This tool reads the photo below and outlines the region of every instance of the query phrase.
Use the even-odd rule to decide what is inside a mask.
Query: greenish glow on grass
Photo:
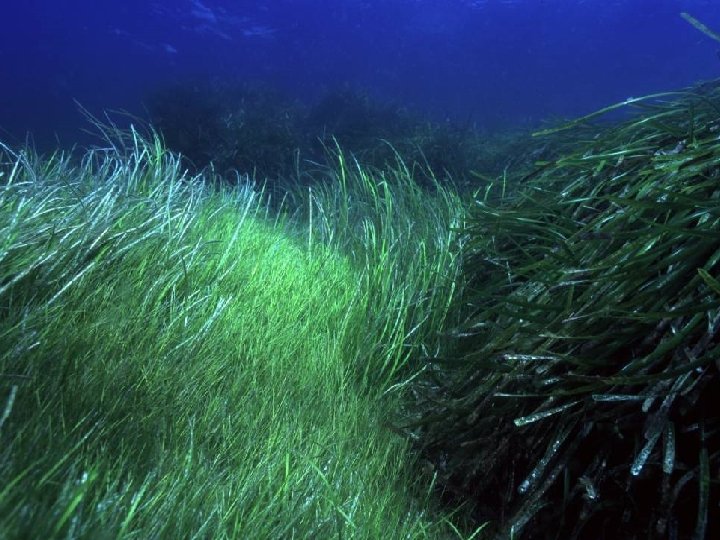
[[[316,209],[312,229],[293,233],[293,223],[273,224],[259,194],[248,188],[222,189],[182,176],[179,161],[155,141],[147,144],[134,134],[110,150],[90,152],[78,167],[61,155],[42,160],[5,149],[0,156],[0,410],[4,410],[0,424],[0,538],[456,538],[460,535],[448,516],[434,512],[430,503],[431,479],[420,475],[410,461],[406,442],[383,426],[394,399],[389,391],[401,373],[411,373],[410,353],[437,346],[436,336],[452,298],[457,274],[448,229],[456,200],[439,192],[431,208],[418,190],[403,198],[397,188],[411,186],[409,171],[392,173],[396,182],[379,183],[375,192],[369,174],[340,163],[334,174],[355,183],[332,196],[330,189],[309,196]],[[349,203],[352,189],[365,185],[356,205]],[[316,235],[316,242],[297,241],[304,235]]]

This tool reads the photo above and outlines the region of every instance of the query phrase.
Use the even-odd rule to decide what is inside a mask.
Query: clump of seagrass
[[[412,416],[406,428],[438,475],[437,479],[448,501],[473,501],[477,519],[492,521],[498,538],[720,538],[720,409],[717,405],[720,383],[720,85],[711,83],[683,91],[632,99],[601,111],[640,110],[616,125],[592,125],[599,113],[539,135],[556,137],[566,153],[506,191],[478,199],[466,226],[466,321],[454,331],[456,348],[450,357],[428,359],[427,376],[412,390]]]

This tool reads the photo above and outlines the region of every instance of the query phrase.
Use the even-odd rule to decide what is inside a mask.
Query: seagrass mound
[[[477,201],[464,228],[466,288],[463,303],[463,322],[451,332],[452,354],[427,359],[426,370],[408,395],[404,428],[437,476],[437,484],[447,503],[471,505],[476,522],[488,521],[497,538],[615,539],[620,538],[720,538],[720,375],[720,86],[713,82],[680,91],[631,99],[565,125],[538,133],[562,151],[560,158],[537,164],[536,171],[524,178],[487,187]]]

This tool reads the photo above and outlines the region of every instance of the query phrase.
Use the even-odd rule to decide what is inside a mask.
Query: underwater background
[[[82,140],[79,128],[88,127],[75,102],[96,114],[105,109],[121,109],[146,118],[149,97],[166,86],[194,81],[259,82],[308,105],[337,88],[364,92],[372,98],[406,107],[437,122],[449,120],[493,131],[520,126],[534,126],[547,118],[576,116],[632,96],[673,89],[719,74],[718,46],[684,21],[679,14],[686,10],[712,28],[720,25],[720,3],[709,0],[363,0],[287,0],[265,1],[200,0],[156,1],[30,0],[26,2],[4,2],[0,43],[0,127],[3,138],[20,141],[29,133],[41,149]]]

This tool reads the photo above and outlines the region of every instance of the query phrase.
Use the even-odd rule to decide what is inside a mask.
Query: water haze
[[[27,0],[23,3],[4,1],[0,38],[0,139],[21,143],[29,133],[40,148],[81,141],[87,122],[78,111],[78,103],[96,115],[107,109],[119,109],[146,118],[148,97],[164,87],[186,81],[254,81],[308,104],[337,88],[356,90],[384,102],[398,104],[434,120],[468,123],[488,131],[535,125],[546,119],[577,116],[628,97],[674,89],[717,77],[720,72],[719,44],[696,29],[679,15],[686,11],[711,28],[720,29],[720,2],[705,0],[292,0],[255,1],[237,0],[126,0],[120,3],[100,0]]]

